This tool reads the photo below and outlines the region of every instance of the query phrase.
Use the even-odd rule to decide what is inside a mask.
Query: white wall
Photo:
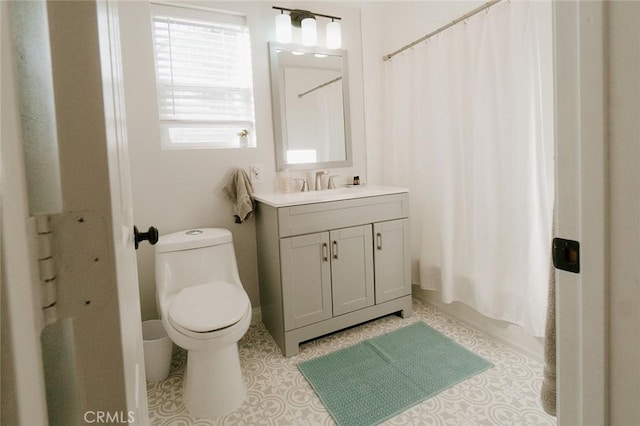
[[[267,41],[275,39],[274,18],[277,13],[269,2],[197,2],[198,6],[246,14],[251,36],[254,84],[257,148],[205,150],[161,150],[155,87],[151,32],[148,3],[144,1],[120,2],[121,30],[128,132],[134,204],[134,215],[138,228],[145,229],[151,225],[157,226],[161,234],[197,227],[224,227],[230,229],[233,235],[241,279],[254,308],[259,307],[259,297],[255,227],[253,218],[242,224],[234,224],[231,204],[222,195],[221,190],[231,169],[239,166],[248,171],[251,164],[263,164],[264,181],[253,185],[257,192],[276,190],[275,158],[271,106],[270,79]],[[330,2],[279,2],[277,6],[297,8],[343,17],[343,46],[348,52],[354,164],[352,168],[335,170],[332,174],[341,175],[344,183],[353,174],[365,177],[365,155],[363,93],[359,10]],[[143,319],[156,318],[154,270],[154,250],[147,244],[143,244],[138,251],[138,265]],[[312,171],[291,174],[311,177]]]

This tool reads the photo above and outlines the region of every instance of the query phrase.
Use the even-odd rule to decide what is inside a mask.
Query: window
[[[244,16],[180,7],[151,4],[159,113],[163,148],[230,148],[244,146],[255,146],[253,90],[249,31]],[[246,137],[239,136],[248,133]]]

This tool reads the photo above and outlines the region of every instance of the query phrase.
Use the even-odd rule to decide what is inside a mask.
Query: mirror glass
[[[289,169],[293,170],[337,167],[347,167],[352,165],[349,114],[347,66],[346,51],[339,49],[334,50],[270,42],[270,61],[277,170]]]

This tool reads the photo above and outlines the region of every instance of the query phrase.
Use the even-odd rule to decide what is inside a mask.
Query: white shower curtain
[[[386,62],[385,67],[385,135],[383,179],[385,183],[408,186],[411,194],[412,252],[421,287],[440,291],[444,302],[462,301],[487,316],[519,324],[534,336],[544,335],[554,183],[552,117],[551,20],[549,2],[511,0],[502,2]]]

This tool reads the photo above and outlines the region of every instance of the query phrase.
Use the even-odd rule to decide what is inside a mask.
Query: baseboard
[[[256,325],[262,321],[261,312],[261,308],[259,307],[257,308],[253,308],[252,311],[251,325]]]
[[[544,339],[539,337],[534,337],[527,334],[520,326],[503,321],[486,317],[463,303],[459,302],[455,302],[448,304],[441,301],[440,292],[429,290],[424,290],[415,284],[412,289],[413,297],[432,306],[466,325],[479,331],[502,343],[507,345],[520,352],[540,362],[543,362],[543,357]]]

